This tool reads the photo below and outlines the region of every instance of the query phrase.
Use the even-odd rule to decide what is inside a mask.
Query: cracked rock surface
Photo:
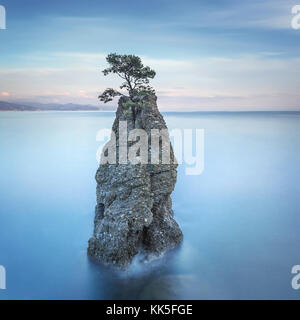
[[[119,138],[119,121],[126,121],[128,134],[132,129],[144,129],[148,135],[148,157],[151,158],[151,129],[168,129],[165,122],[157,107],[156,96],[150,95],[143,98],[143,105],[138,100],[133,111],[125,105],[130,98],[124,97],[120,98],[115,120],[112,129],[116,136],[117,145],[116,152],[116,164],[100,164],[96,174],[97,188],[97,205],[95,210],[94,229],[93,236],[89,239],[88,254],[94,259],[108,265],[112,265],[124,269],[130,264],[135,255],[142,253],[146,257],[152,255],[159,255],[179,245],[182,240],[182,233],[177,223],[173,218],[172,201],[170,196],[174,189],[177,177],[177,166],[172,147],[170,147],[170,162],[166,164],[159,163],[155,164],[120,164],[118,160],[119,152],[118,142]],[[161,154],[163,146],[161,142],[159,150]],[[135,143],[130,141],[128,148]]]

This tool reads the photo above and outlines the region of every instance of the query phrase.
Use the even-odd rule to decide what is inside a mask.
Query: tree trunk
[[[136,107],[134,106],[130,107],[132,108],[133,120],[135,124],[136,118]]]

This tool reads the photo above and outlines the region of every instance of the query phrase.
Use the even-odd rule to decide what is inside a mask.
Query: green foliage
[[[140,98],[150,94],[153,95],[155,94],[155,90],[150,86],[141,86],[139,90],[136,93],[135,91],[135,96],[139,97]]]
[[[117,75],[125,81],[120,85],[120,89],[126,89],[128,92],[132,101],[136,96],[151,94],[155,93],[154,89],[149,85],[149,80],[154,78],[156,74],[154,70],[147,66],[144,66],[139,56],[131,55],[117,55],[116,52],[108,55],[106,59],[110,67],[103,70],[103,74],[106,76],[112,73]],[[109,88],[104,91],[98,98],[105,103],[111,101],[114,97],[124,95],[113,89]]]
[[[123,113],[126,114],[130,114],[132,112],[129,110],[123,110]]]
[[[126,101],[128,102],[123,103],[123,107],[127,108],[131,108],[135,106],[136,104],[130,100]]]
[[[113,98],[117,96],[121,96],[122,94],[119,92],[111,88],[106,89],[101,95],[100,94],[98,98],[105,103],[106,103],[113,100]]]

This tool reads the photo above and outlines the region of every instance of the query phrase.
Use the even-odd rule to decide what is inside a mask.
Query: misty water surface
[[[181,247],[163,258],[144,266],[136,259],[128,273],[117,273],[94,264],[88,258],[86,252],[88,238],[92,235],[96,185],[94,177],[97,168],[96,153],[99,144],[96,140],[96,132],[102,128],[111,128],[114,113],[36,113],[25,112],[21,113],[0,113],[0,265],[5,266],[7,274],[7,290],[0,290],[0,299],[182,299],[247,299],[300,298],[300,292],[291,288],[291,267],[300,263],[300,196],[300,113],[169,113],[165,115],[169,128],[203,128],[205,132],[205,171],[199,176],[186,176],[183,165],[179,167],[178,181],[172,197],[175,217],[184,232],[184,241]]]

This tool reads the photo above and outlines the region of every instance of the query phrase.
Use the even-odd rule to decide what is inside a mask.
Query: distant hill
[[[3,101],[0,101],[0,111],[36,111],[36,109],[35,107],[27,106],[27,105],[11,103]]]
[[[12,102],[0,101],[0,111],[115,111],[116,109],[115,107],[107,106],[103,106],[99,107],[90,105],[83,105],[70,103],[68,104],[44,104],[33,102],[25,102],[27,103],[20,102],[16,102],[18,103]]]

